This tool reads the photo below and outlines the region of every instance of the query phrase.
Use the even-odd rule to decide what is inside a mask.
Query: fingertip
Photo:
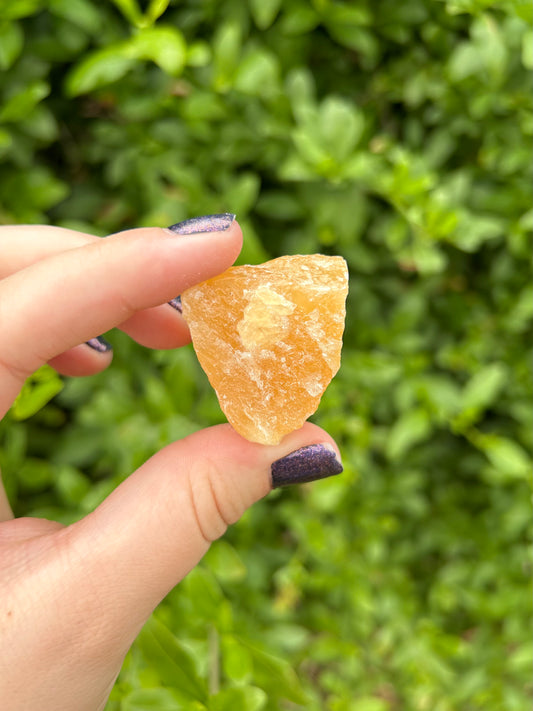
[[[342,473],[343,469],[339,448],[333,438],[322,428],[312,423],[306,422],[301,428],[285,436],[278,445],[267,447],[265,452],[268,468],[268,479],[271,490],[288,485],[308,483]]]
[[[182,239],[194,239],[223,240],[225,247],[226,256],[232,255],[232,263],[236,260],[242,249],[243,241],[243,233],[235,215],[231,213],[225,213],[218,215],[211,215],[189,219],[166,228],[162,228],[162,232],[166,233],[167,237]]]
[[[49,365],[62,375],[73,377],[80,377],[94,375],[104,370],[112,363],[113,353],[111,346],[101,336],[97,339],[91,339],[93,346],[86,343],[76,346],[55,357],[48,361]]]
[[[343,471],[340,452],[335,440],[322,428],[307,421],[302,427],[287,435],[276,445],[265,445],[248,441],[244,438],[229,424],[217,425],[187,437],[191,448],[200,447],[205,459],[211,461],[211,469],[223,472],[231,481],[230,487],[236,491],[240,489],[241,495],[247,506],[268,494],[271,489],[290,484],[306,483],[338,474]]]

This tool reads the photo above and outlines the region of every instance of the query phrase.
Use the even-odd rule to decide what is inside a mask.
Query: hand
[[[211,543],[255,501],[267,494],[273,485],[319,478],[342,471],[332,439],[319,428],[308,423],[277,446],[266,447],[245,441],[228,425],[212,427],[174,443],[157,453],[117,488],[92,514],[68,527],[46,519],[14,518],[0,483],[0,699],[9,711],[96,711],[103,708],[128,649],[154,608],[203,556]],[[109,366],[112,352],[93,349],[86,342],[116,326],[144,345],[157,348],[176,348],[190,341],[188,329],[179,312],[167,303],[188,287],[223,271],[233,263],[241,248],[241,230],[231,217],[192,220],[170,229],[140,228],[101,239],[65,229],[32,226],[0,228],[0,418],[8,410],[27,376],[46,361],[66,375],[89,375]]]

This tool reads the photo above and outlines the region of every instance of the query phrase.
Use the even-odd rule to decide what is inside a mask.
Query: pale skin
[[[308,423],[275,446],[262,446],[245,441],[228,425],[214,426],[167,446],[130,475],[95,511],[71,526],[36,518],[15,518],[0,481],[0,699],[9,711],[98,711],[103,710],[126,653],[146,620],[165,595],[198,563],[210,545],[256,501],[270,492],[272,462],[308,444],[327,443],[337,449],[329,434]],[[62,228],[30,226],[0,227],[0,418],[6,414],[27,376],[46,362],[67,376],[88,376],[110,366],[112,353],[97,353],[84,342],[117,326],[147,348],[177,348],[189,342],[189,332],[180,314],[166,303],[190,286],[222,272],[234,262],[241,248],[242,234],[236,222],[227,231],[181,236],[160,228],[140,228],[102,239]]]

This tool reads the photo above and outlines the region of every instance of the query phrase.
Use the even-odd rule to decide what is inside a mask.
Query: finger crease
[[[228,523],[222,511],[222,509],[219,503],[215,486],[213,484],[212,478],[208,473],[207,480],[213,502],[220,521],[222,524],[222,530],[216,537],[211,539],[211,543],[214,539],[215,540],[221,536],[225,531],[228,527]]]
[[[193,485],[191,474],[187,477],[188,483],[187,487],[191,505],[191,509],[198,529],[204,542],[209,546],[211,541],[205,532],[201,522],[201,518],[199,514],[198,506],[196,498],[195,489]]]
[[[26,379],[30,376],[32,371],[15,365],[5,360],[0,356],[0,369],[6,371],[8,375],[12,377],[16,382],[22,385]]]

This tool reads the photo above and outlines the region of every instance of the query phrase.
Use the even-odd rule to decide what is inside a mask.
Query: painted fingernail
[[[181,314],[182,313],[182,309],[181,296],[178,296],[167,303]]]
[[[222,213],[192,218],[172,225],[168,229],[177,234],[184,235],[223,231],[227,230],[231,225],[235,219],[236,215],[231,213]]]
[[[271,465],[272,484],[273,488],[284,486],[309,482],[339,474],[344,470],[335,450],[328,444],[314,444],[299,449],[276,461]]]
[[[87,345],[94,350],[101,353],[106,353],[112,350],[112,346],[106,339],[101,336],[98,336],[87,341],[86,344]]]

